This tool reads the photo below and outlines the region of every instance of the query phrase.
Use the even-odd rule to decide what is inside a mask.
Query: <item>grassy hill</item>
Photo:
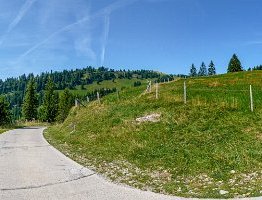
[[[131,79],[115,79],[114,81],[112,80],[105,80],[97,84],[97,82],[87,85],[84,85],[84,90],[83,88],[82,90],[80,85],[76,86],[76,89],[74,90],[70,90],[71,93],[77,95],[84,95],[88,92],[92,92],[92,91],[104,88],[109,89],[117,88],[120,92],[120,90],[126,88],[130,88],[134,87],[134,82],[139,81],[142,83],[140,84],[145,84],[147,83],[147,79],[141,79],[133,78]],[[60,91],[64,91],[62,90],[57,90]]]
[[[27,75],[24,74],[18,77],[11,77],[4,80],[0,80],[0,96],[4,96],[10,104],[12,115],[12,120],[18,120],[22,118],[22,106],[26,87],[30,80],[33,78],[35,82],[36,91],[38,92],[38,100],[39,104],[43,103],[44,94],[45,86],[50,78],[54,84],[54,88],[58,91],[62,91],[66,88],[72,89],[72,93],[76,95],[78,99],[85,100],[87,95],[91,96],[91,100],[93,99],[97,91],[93,90],[99,90],[101,96],[107,95],[108,93],[112,93],[116,88],[120,89],[127,86],[130,87],[134,85],[134,81],[146,82],[147,79],[156,79],[160,81],[168,80],[173,80],[173,75],[165,74],[150,70],[118,70],[110,69],[103,67],[96,68],[90,67],[80,69],[57,71],[45,72],[35,75],[31,73]]]
[[[104,97],[101,104],[92,101],[86,108],[73,108],[69,116],[64,123],[49,128],[44,135],[53,145],[78,162],[93,169],[114,181],[124,183],[141,189],[188,197],[205,197],[222,198],[260,196],[262,189],[262,71],[252,71],[201,78],[186,79],[187,91],[187,105],[183,101],[183,90],[184,80],[180,79],[169,83],[163,83],[159,85],[159,99],[155,98],[155,87],[151,93],[145,93],[145,85],[135,88],[127,88],[120,93],[120,101],[115,94]],[[138,122],[136,118],[158,113],[161,117],[155,122]],[[250,112],[249,89],[252,83],[254,99],[254,112]]]

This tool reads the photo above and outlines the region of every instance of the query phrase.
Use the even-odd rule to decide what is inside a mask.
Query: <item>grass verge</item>
[[[22,126],[18,125],[7,125],[5,126],[0,126],[0,134],[4,133],[5,132],[16,128],[20,128]]]
[[[0,134],[5,132],[9,130],[10,129],[1,128],[0,126]]]
[[[183,80],[160,85],[160,97],[156,101],[154,92],[143,94],[143,87],[126,90],[120,95],[121,100],[117,100],[115,93],[105,97],[102,104],[93,101],[88,107],[79,110],[73,109],[66,121],[62,124],[50,127],[45,133],[47,140],[71,158],[84,165],[92,168],[114,181],[133,186],[140,189],[187,197],[214,198],[247,197],[262,195],[262,107],[261,72],[246,72],[205,78],[192,79],[186,80],[188,91],[187,95],[188,99],[186,106],[183,102]],[[161,114],[160,121],[139,123],[135,121],[137,117],[145,116],[154,113]],[[249,84],[253,85],[255,112],[250,112],[249,105]],[[73,132],[73,125],[77,126]]]

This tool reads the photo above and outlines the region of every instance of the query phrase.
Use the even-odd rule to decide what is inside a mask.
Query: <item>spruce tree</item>
[[[198,75],[201,76],[207,76],[207,70],[206,66],[204,62],[203,61],[200,67]]]
[[[45,113],[44,106],[42,105],[40,106],[39,106],[37,111],[38,115],[38,119],[42,121],[46,121],[45,118]]]
[[[5,99],[3,99],[5,98],[0,96],[0,126],[6,125],[11,123],[11,113],[9,109],[9,103],[7,103]]]
[[[214,64],[212,60],[211,61],[209,65],[208,71],[208,75],[215,75],[216,73],[215,65]]]
[[[50,122],[54,122],[56,118],[58,109],[57,100],[57,95],[54,90],[54,85],[53,81],[49,78],[45,88],[43,107],[43,111],[42,111],[44,115],[42,118],[46,121],[50,123]]]
[[[38,105],[37,94],[36,90],[35,83],[34,79],[30,79],[30,80],[27,86],[25,96],[23,103],[22,112],[25,119],[30,121],[37,118],[37,109]]]
[[[192,77],[196,77],[197,75],[197,70],[194,64],[192,64],[190,71],[190,76]]]
[[[63,122],[65,120],[68,115],[71,108],[73,104],[73,97],[68,88],[66,88],[61,94],[59,99],[58,112],[58,118],[57,116],[58,121]]]
[[[243,69],[241,63],[236,54],[233,54],[232,58],[230,60],[230,62],[229,62],[227,71],[230,72],[234,72],[243,71]]]

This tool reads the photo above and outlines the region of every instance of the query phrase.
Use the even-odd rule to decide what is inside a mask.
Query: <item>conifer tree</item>
[[[208,71],[208,75],[215,75],[216,73],[215,65],[214,64],[212,60],[211,61],[209,65]]]
[[[190,71],[190,76],[192,77],[196,77],[197,75],[197,70],[194,64],[192,64]]]
[[[44,100],[43,105],[43,111],[42,111],[44,115],[43,117],[44,121],[50,122],[54,122],[56,118],[58,109],[58,98],[57,100],[58,95],[55,93],[54,88],[54,84],[51,79],[52,78],[49,78],[45,88]]]
[[[37,118],[37,109],[38,105],[37,94],[36,90],[35,83],[34,79],[32,77],[29,82],[26,89],[25,98],[24,98],[22,110],[23,116],[25,119],[30,121]]]
[[[241,63],[236,54],[233,54],[232,58],[231,58],[229,63],[228,66],[228,70],[226,71],[230,72],[234,72],[243,71],[243,69]]]
[[[37,111],[38,115],[38,119],[42,121],[46,121],[45,118],[45,113],[44,106],[42,105],[40,106],[39,106]]]
[[[57,116],[58,121],[63,122],[66,118],[68,115],[71,108],[73,104],[73,99],[72,95],[67,87],[61,94],[59,99],[58,112],[58,118]]]
[[[204,62],[203,61],[200,67],[198,75],[201,76],[207,76],[207,70],[206,66]]]
[[[4,98],[5,97],[1,97],[0,95],[0,126],[6,125],[11,123],[11,114],[9,109],[9,105]]]

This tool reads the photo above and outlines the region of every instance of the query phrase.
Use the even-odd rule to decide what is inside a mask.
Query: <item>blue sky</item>
[[[169,73],[182,73],[187,74],[192,63],[199,67],[203,60],[207,66],[211,59],[215,62],[218,73],[224,73],[229,60],[233,53],[237,53],[245,68],[251,67],[262,64],[262,14],[261,10],[262,0],[14,0],[10,1],[0,0],[0,79],[12,76],[17,76],[27,72],[39,73],[44,71],[80,68],[88,66],[97,67],[101,65],[117,69],[123,68],[130,69],[152,69]]]

